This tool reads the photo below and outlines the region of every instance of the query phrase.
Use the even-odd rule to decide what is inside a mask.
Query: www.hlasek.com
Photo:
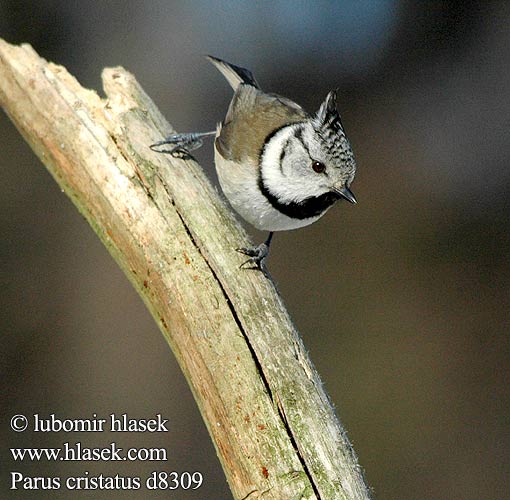
[[[63,488],[70,490],[136,490],[144,487],[150,490],[166,489],[170,490],[185,489],[199,489],[203,481],[203,473],[197,472],[153,471],[146,477],[114,475],[92,475],[86,470],[80,476],[59,477],[37,477],[26,475],[19,471],[11,471],[11,490],[57,490]],[[133,432],[142,433],[168,432],[168,421],[159,414],[150,419],[134,419],[125,414],[118,416],[112,413],[108,419],[100,418],[94,413],[91,418],[79,419],[61,419],[52,414],[45,418],[36,413],[30,421],[25,415],[14,415],[11,419],[11,429],[19,433],[28,430],[45,433],[102,432],[129,433]],[[163,462],[167,460],[167,448],[133,448],[123,449],[114,442],[110,442],[107,446],[94,448],[83,446],[81,442],[65,441],[60,448],[10,448],[11,456],[14,462],[59,461],[81,461],[85,462],[108,461],[140,461]]]

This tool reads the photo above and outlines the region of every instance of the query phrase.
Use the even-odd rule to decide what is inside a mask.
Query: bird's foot
[[[212,132],[194,133],[177,133],[169,136],[163,140],[150,145],[151,149],[159,153],[164,153],[172,155],[174,157],[182,158],[190,156],[190,151],[196,150],[202,146],[204,137],[211,136],[217,132],[211,131]],[[170,145],[172,149],[161,149],[161,147],[166,145]]]
[[[250,258],[241,264],[240,268],[255,269],[261,270],[265,274],[267,274],[267,270],[265,262],[267,257],[269,253],[269,247],[265,242],[257,246],[246,248],[237,248],[236,250],[241,253],[250,257]],[[251,264],[255,265],[250,267],[245,267]]]

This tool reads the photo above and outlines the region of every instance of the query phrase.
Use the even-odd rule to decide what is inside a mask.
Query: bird
[[[221,189],[230,204],[241,217],[256,228],[270,233],[264,243],[254,247],[235,249],[249,257],[240,267],[248,266],[267,272],[266,261],[274,232],[297,229],[316,222],[339,200],[344,199],[353,204],[358,203],[350,188],[356,172],[356,163],[351,145],[345,133],[337,106],[337,90],[330,91],[315,113],[308,113],[298,104],[288,98],[261,90],[251,71],[212,56],[205,57],[221,72],[234,91],[226,116],[212,132],[174,134],[150,146],[155,151],[181,156],[201,146],[205,137],[214,135],[214,149],[215,165]],[[160,148],[167,144],[173,147],[169,150]]]

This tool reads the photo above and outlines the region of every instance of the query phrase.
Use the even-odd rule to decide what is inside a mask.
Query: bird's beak
[[[350,189],[345,186],[338,187],[334,186],[332,190],[334,192],[353,204],[354,204],[358,203],[354,195],[350,190]]]

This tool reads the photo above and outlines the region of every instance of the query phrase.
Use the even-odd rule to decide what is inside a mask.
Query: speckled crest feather
[[[349,142],[346,136],[342,125],[341,118],[336,106],[336,91],[330,91],[328,95],[311,122],[317,134],[317,137],[321,140],[324,147],[328,152],[330,157],[341,161],[347,160],[352,154]]]

